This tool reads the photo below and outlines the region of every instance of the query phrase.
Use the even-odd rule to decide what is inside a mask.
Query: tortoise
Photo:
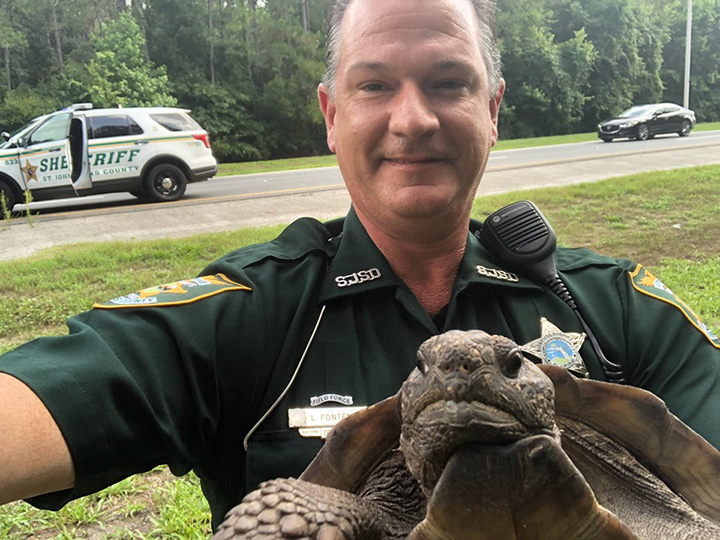
[[[638,388],[576,378],[561,367],[537,365],[524,358],[519,347],[509,339],[479,331],[450,331],[426,340],[418,350],[418,364],[396,395],[344,419],[332,429],[323,448],[299,479],[278,479],[265,482],[228,513],[212,540],[269,539],[383,539],[408,538],[413,540],[508,539],[720,539],[720,452],[671,414],[659,398]]]

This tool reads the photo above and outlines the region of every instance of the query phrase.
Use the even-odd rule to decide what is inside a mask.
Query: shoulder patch
[[[161,285],[145,289],[140,291],[116,298],[104,303],[97,303],[92,307],[103,309],[112,309],[130,307],[146,307],[171,306],[187,304],[228,291],[251,291],[249,287],[232,281],[223,274],[219,273],[214,275],[208,275]]]
[[[697,314],[670,289],[644,267],[639,265],[629,274],[632,286],[636,290],[641,293],[665,302],[674,306],[680,310],[685,316],[699,331],[703,333],[716,348],[720,348],[720,338],[709,329],[706,324],[702,322]]]

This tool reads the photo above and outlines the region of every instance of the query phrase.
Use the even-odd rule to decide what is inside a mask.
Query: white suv
[[[183,197],[187,183],[205,180],[217,174],[217,161],[212,155],[208,133],[184,109],[160,107],[142,108],[93,109],[92,104],[77,104],[62,110],[36,118],[12,135],[2,132],[3,142],[0,146],[0,193],[5,195],[7,210],[25,199],[25,192],[29,190],[33,201],[45,200],[114,192],[125,192],[159,201],[172,201]]]

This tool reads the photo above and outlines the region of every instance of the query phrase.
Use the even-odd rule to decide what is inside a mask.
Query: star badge
[[[24,174],[28,183],[33,180],[38,181],[37,174],[36,172],[38,168],[37,166],[32,166],[27,159],[25,166],[20,169]]]
[[[567,369],[579,377],[588,378],[588,371],[580,355],[579,350],[586,337],[586,333],[563,332],[544,317],[541,320],[541,337],[522,346],[523,351],[540,360],[543,364],[559,366]]]

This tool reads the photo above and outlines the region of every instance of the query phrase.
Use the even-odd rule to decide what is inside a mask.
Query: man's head
[[[497,114],[504,87],[495,60],[493,70],[487,70],[485,57],[496,58],[496,54],[487,52],[477,13],[477,5],[470,0],[356,0],[347,4],[341,18],[342,30],[337,30],[334,58],[333,92],[324,82],[318,89],[320,103],[326,123],[328,146],[337,155],[340,168],[357,213],[366,227],[382,228],[386,234],[397,235],[413,231],[426,242],[433,232],[439,238],[467,224],[473,199],[492,147],[497,139]],[[492,71],[497,81],[493,82],[488,74]]]
[[[484,61],[488,72],[488,78],[491,95],[495,95],[499,88],[502,78],[500,55],[493,32],[495,18],[496,0],[470,0],[475,11],[477,22],[478,36]],[[336,0],[333,5],[327,35],[326,70],[323,82],[329,90],[330,96],[334,96],[334,88],[340,52],[341,30],[342,20],[346,9],[353,0]]]

